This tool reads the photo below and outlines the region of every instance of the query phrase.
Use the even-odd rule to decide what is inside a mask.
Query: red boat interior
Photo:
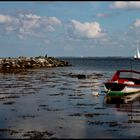
[[[140,85],[140,72],[132,70],[120,70],[116,72],[113,76],[110,82],[114,82],[117,81],[118,83],[122,83],[123,84],[125,82],[133,82],[135,86],[136,85]],[[125,73],[129,74],[129,77],[125,77],[123,76],[121,77],[122,72],[124,75],[124,73],[127,74]],[[132,76],[135,74],[135,77]]]

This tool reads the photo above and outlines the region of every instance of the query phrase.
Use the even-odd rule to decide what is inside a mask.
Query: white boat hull
[[[120,91],[118,91],[118,92],[129,93],[140,92],[140,86],[129,86],[131,85],[127,86],[127,85]],[[108,92],[109,91],[104,85],[105,92]],[[117,91],[114,91],[116,92],[117,92]]]

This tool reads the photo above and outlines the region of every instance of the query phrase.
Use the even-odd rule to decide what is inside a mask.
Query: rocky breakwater
[[[71,64],[69,62],[57,59],[58,58],[50,57],[45,57],[41,56],[37,57],[21,57],[21,56],[17,58],[0,58],[0,72],[15,72],[24,71],[28,69],[34,68],[51,67],[58,67],[71,66]]]

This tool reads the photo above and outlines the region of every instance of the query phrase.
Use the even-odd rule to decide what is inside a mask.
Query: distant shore
[[[49,57],[40,56],[36,57],[29,57],[19,56],[21,57],[14,58],[10,57],[6,58],[0,58],[0,72],[17,72],[25,70],[34,68],[51,67],[59,67],[70,66],[72,65],[68,62],[63,60],[57,59],[59,58]]]

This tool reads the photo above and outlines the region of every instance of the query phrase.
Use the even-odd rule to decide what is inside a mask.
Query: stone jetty
[[[17,58],[10,58],[12,57],[4,58],[0,58],[0,72],[16,72],[25,70],[33,68],[51,67],[58,67],[71,66],[71,64],[69,62],[52,57],[45,57],[41,56],[37,57],[25,57],[21,56]]]

